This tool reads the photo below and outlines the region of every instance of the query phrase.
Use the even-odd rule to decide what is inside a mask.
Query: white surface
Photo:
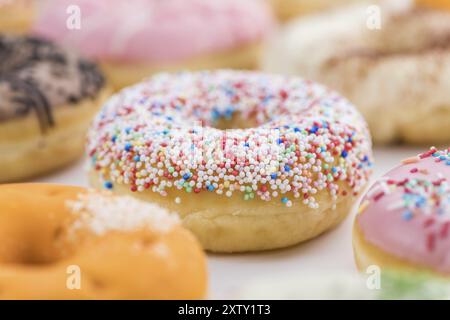
[[[299,274],[305,272],[329,271],[348,272],[356,271],[352,255],[351,234],[354,212],[352,212],[346,220],[337,228],[315,239],[291,248],[266,252],[247,254],[229,254],[223,255],[209,254],[210,298],[222,298],[227,299],[232,298],[242,285],[254,279],[270,278],[292,274]],[[379,148],[375,150],[375,156],[374,179],[380,176],[396,165],[403,159],[417,154],[426,150],[422,148],[399,147],[392,147],[388,148]],[[75,185],[87,186],[84,160],[65,170],[37,180],[41,182],[61,183]]]

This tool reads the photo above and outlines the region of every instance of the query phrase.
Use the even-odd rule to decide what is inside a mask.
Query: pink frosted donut
[[[357,264],[362,268],[372,264],[382,266],[432,271],[441,274],[450,275],[450,190],[449,186],[450,172],[450,148],[442,151],[433,148],[419,156],[404,160],[402,164],[389,172],[372,187],[363,200],[355,225],[354,240],[354,246]]]
[[[272,28],[273,18],[268,5],[262,1],[256,0],[119,0],[112,1],[99,0],[50,0],[42,9],[34,26],[35,33],[79,50],[83,54],[115,66],[133,64],[134,69],[143,70],[138,76],[142,77],[161,69],[176,68],[199,69],[217,67],[251,68],[256,66],[257,57],[255,53],[258,46]],[[70,12],[74,5],[80,9],[81,19],[80,29],[71,29],[66,26]]]
[[[117,0],[113,1],[99,0],[50,0],[41,13],[34,27],[35,32],[79,49],[84,54],[93,58],[121,61],[138,61],[169,62],[178,61],[202,54],[226,50],[261,40],[267,34],[272,22],[270,12],[262,2],[257,0],[213,0]],[[72,5],[77,5],[81,10],[81,30],[71,30],[66,27],[67,8]]]

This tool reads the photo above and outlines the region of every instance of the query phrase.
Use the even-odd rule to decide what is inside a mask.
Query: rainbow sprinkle
[[[405,210],[404,214],[405,220],[411,220],[417,212],[427,215],[431,215],[435,212],[438,216],[445,217],[450,220],[450,191],[448,178],[441,173],[432,177],[420,178],[415,178],[413,174],[420,173],[426,176],[429,175],[428,171],[414,166],[409,172],[413,175],[409,178],[399,181],[390,180],[390,184],[397,188],[400,188],[402,193],[402,202],[396,207],[400,207]],[[439,151],[433,147],[430,150],[418,156],[417,159],[424,159],[430,157],[435,158],[435,161],[445,164],[450,160],[450,149]]]
[[[447,237],[450,227],[450,187],[449,180],[450,176],[447,168],[450,160],[450,148],[445,150],[438,150],[433,147],[430,150],[415,157],[406,159],[406,161],[401,161],[403,166],[408,165],[407,171],[408,175],[401,178],[384,177],[366,194],[365,201],[377,202],[386,195],[392,193],[399,194],[398,198],[387,206],[387,210],[392,211],[400,210],[402,219],[407,222],[411,221],[420,215],[426,217],[425,221],[423,225],[425,236],[426,247],[429,251],[433,251],[438,240]],[[443,165],[442,170],[432,173],[427,169],[421,161],[428,158],[432,158],[434,162]]]
[[[91,166],[103,179],[106,187],[110,189],[117,184],[128,185],[131,191],[140,192],[147,190],[167,196],[173,188],[194,194],[208,192],[227,197],[240,193],[243,200],[259,199],[269,201],[276,199],[285,206],[292,206],[295,198],[312,208],[318,208],[315,196],[320,190],[327,190],[335,201],[339,194],[345,195],[349,189],[354,196],[366,185],[371,171],[371,147],[369,134],[364,120],[349,102],[333,92],[319,85],[301,79],[247,72],[222,70],[209,72],[166,74],[159,74],[142,83],[124,90],[110,99],[97,117],[89,133],[88,152],[91,158]],[[222,130],[215,127],[222,122],[232,126],[237,118],[253,125],[249,129],[242,128]],[[178,196],[174,202],[181,202]]]

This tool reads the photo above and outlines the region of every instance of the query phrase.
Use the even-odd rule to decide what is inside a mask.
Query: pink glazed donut
[[[262,42],[275,24],[270,8],[263,0],[118,0],[113,1],[99,0],[48,0],[41,10],[33,29],[34,33],[48,38],[78,50],[83,54],[91,58],[98,59],[102,64],[113,85],[118,89],[136,82],[149,75],[164,70],[229,68],[252,69],[256,67]],[[76,16],[80,17],[78,26]]]
[[[450,148],[439,151],[434,147],[419,156],[404,160],[401,165],[390,171],[373,186],[363,200],[354,227],[353,241],[356,261],[359,268],[364,269],[371,265],[376,265],[383,267],[405,269],[412,271],[423,271],[448,277],[450,273],[450,190],[449,186],[450,174]]]

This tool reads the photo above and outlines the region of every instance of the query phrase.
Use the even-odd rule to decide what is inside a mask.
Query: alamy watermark
[[[69,265],[66,269],[67,278],[66,281],[66,288],[70,290],[80,290],[81,288],[81,268],[77,265]]]
[[[69,15],[66,21],[66,27],[70,30],[80,30],[81,28],[81,9],[79,6],[75,5],[71,5],[67,7],[66,12]]]

